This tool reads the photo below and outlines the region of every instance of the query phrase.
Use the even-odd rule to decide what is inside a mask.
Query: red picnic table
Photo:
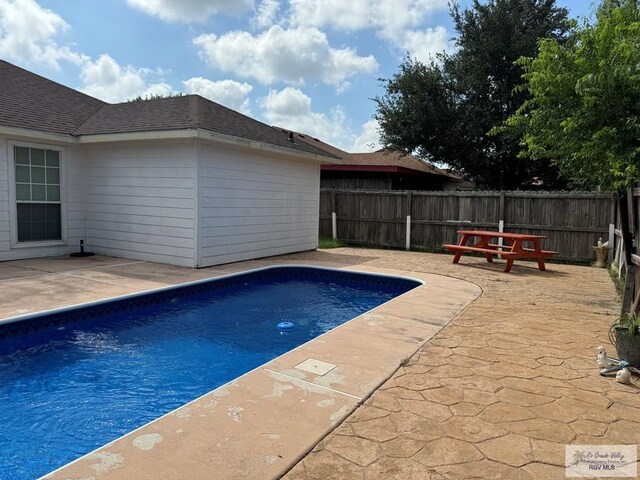
[[[453,263],[457,263],[464,252],[475,252],[484,253],[488,262],[493,262],[493,255],[506,259],[505,272],[509,272],[516,259],[536,259],[540,271],[546,270],[544,260],[558,253],[541,249],[541,240],[547,238],[546,236],[511,233],[505,232],[461,230],[457,234],[463,235],[457,245],[449,244],[442,245],[448,250],[454,252]],[[492,239],[503,239],[503,244],[492,243]],[[529,241],[532,248],[527,248],[522,245]],[[479,239],[469,246],[469,241],[473,238]]]

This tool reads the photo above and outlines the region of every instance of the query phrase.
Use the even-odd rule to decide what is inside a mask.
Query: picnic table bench
[[[454,252],[453,264],[457,264],[464,252],[484,253],[487,262],[493,262],[494,255],[506,259],[505,272],[510,271],[516,259],[535,259],[541,272],[545,270],[544,260],[558,253],[554,251],[541,249],[541,240],[547,238],[546,236],[489,231],[461,230],[457,234],[463,235],[457,245],[449,244],[442,245],[448,250]],[[531,242],[533,249],[522,246],[524,242]],[[495,239],[503,239],[503,244],[491,242]],[[473,237],[478,239],[474,244],[468,244]]]

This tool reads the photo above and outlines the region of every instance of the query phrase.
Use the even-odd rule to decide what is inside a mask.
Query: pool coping
[[[338,425],[396,371],[403,359],[408,358],[482,294],[482,288],[467,281],[438,275],[367,267],[326,267],[309,262],[304,264],[281,262],[275,265],[264,262],[265,266],[243,270],[240,263],[235,271],[221,275],[217,272],[210,278],[157,288],[90,302],[0,320],[0,324],[24,320],[44,314],[56,313],[93,305],[191,286],[250,273],[281,267],[304,267],[332,271],[350,271],[354,273],[417,280],[421,285],[370,310],[215,389],[97,449],[45,475],[40,479],[73,478],[158,478],[161,473],[171,473],[171,478],[205,478],[206,472],[223,476],[220,467],[238,478],[279,478],[301,459],[320,440]],[[221,449],[220,439],[210,435],[217,428],[202,429],[200,423],[207,422],[210,427],[222,427],[224,431],[243,423],[244,408],[261,401],[269,413],[269,405],[285,398],[283,407],[299,417],[300,422],[288,422],[289,426],[313,424],[313,432],[300,432],[304,440],[293,447],[279,442],[281,435],[276,433],[256,441],[264,448],[264,444],[273,444],[274,453],[280,450],[286,455],[243,455],[236,447],[248,443],[234,439],[229,443],[236,446],[226,450],[218,462],[211,462],[212,444]],[[364,335],[379,347],[373,363],[377,363],[373,369],[362,362],[362,355],[351,365],[341,352],[345,335],[353,342]],[[293,368],[302,358],[329,359],[343,357],[330,377],[309,375]],[[193,447],[204,458],[189,459],[185,465],[183,457],[175,453],[186,445]],[[240,433],[241,437],[257,429],[253,422]],[[196,421],[190,410],[196,411],[207,420]],[[317,415],[332,410],[327,419]],[[427,306],[436,309],[427,312],[420,309]],[[308,408],[316,400],[315,408]],[[294,439],[299,439],[287,432]]]

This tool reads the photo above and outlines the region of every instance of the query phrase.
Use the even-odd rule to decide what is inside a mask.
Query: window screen
[[[14,150],[17,212],[18,242],[53,240],[61,239],[60,165],[60,151],[16,146]]]

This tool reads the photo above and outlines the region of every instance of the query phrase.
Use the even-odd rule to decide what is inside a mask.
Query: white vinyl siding
[[[84,151],[82,147],[75,146],[66,148],[66,156],[67,160],[66,171],[66,192],[67,202],[66,206],[67,230],[67,241],[69,248],[69,252],[78,252],[80,241],[85,239],[85,217],[84,204],[85,200],[84,193],[85,188],[83,171],[84,165]]]
[[[287,159],[261,152],[227,148],[200,140],[163,140],[59,146],[65,152],[61,170],[62,188],[63,240],[56,245],[15,246],[11,220],[11,143],[19,140],[0,137],[0,261],[68,254],[79,249],[80,240],[84,240],[87,250],[98,254],[193,267],[202,267],[317,248],[320,168],[317,162]]]
[[[199,184],[199,238],[200,257],[199,266],[208,266],[317,248],[319,197],[319,164],[231,150],[204,144],[200,147]]]
[[[9,158],[8,143],[5,138],[0,137],[0,260],[7,260],[11,259],[10,253],[11,249],[10,205],[9,196],[9,171],[10,165]]]
[[[85,194],[86,242],[92,251],[101,254],[195,267],[195,248],[196,222],[195,218],[196,172],[194,141],[156,141],[144,143],[96,146],[88,149],[84,166]]]

